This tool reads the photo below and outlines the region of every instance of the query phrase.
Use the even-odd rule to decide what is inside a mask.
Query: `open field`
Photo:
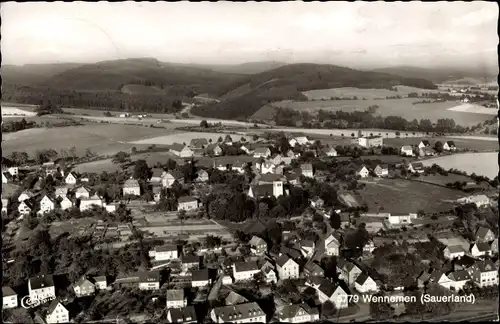
[[[11,183],[8,183],[4,184],[3,182],[2,187],[1,196],[4,198],[8,198],[12,196],[19,188],[19,186]]]
[[[375,99],[385,99],[389,96],[397,96],[395,95],[406,96],[413,91],[420,94],[425,93],[443,93],[448,91],[429,89],[424,89],[407,86],[394,86],[398,91],[393,91],[386,89],[362,89],[350,87],[324,89],[312,90],[303,92],[303,94],[311,100],[329,99],[332,97],[353,97],[355,96],[360,99],[365,98],[368,100]]]
[[[131,142],[131,144],[160,144],[167,145],[172,144],[175,142],[180,143],[184,143],[188,144],[192,139],[201,138],[212,139],[212,143],[216,143],[219,137],[225,138],[225,134],[221,133],[214,133],[192,132],[183,132],[185,133],[180,133],[169,135],[162,136]],[[231,134],[232,141],[239,141],[242,135],[235,135]]]
[[[415,213],[419,210],[423,210],[427,212],[434,212],[447,211],[453,207],[452,201],[464,196],[463,194],[458,191],[419,182],[400,179],[372,179],[368,180],[360,180],[360,182],[365,183],[366,187],[359,191],[360,201],[365,202],[368,206],[370,212],[411,213]]]
[[[78,155],[83,155],[88,147],[92,152],[103,155],[112,154],[122,150],[129,151],[133,145],[127,142],[172,133],[164,129],[135,126],[110,124],[91,124],[93,125],[73,126],[62,128],[40,128],[30,129],[4,135],[2,144],[3,154],[8,155],[14,151],[23,151],[32,156],[37,150],[53,148],[59,152],[60,149],[68,149],[75,145]]]
[[[466,104],[459,105],[448,109],[450,111],[463,112],[480,114],[493,115],[497,115],[498,111],[497,109],[483,107],[472,104],[470,104],[466,103]]]
[[[358,157],[362,160],[379,160],[383,163],[392,164],[397,164],[405,162],[403,161],[409,162],[413,162],[418,158],[414,157],[408,157],[396,155],[365,155]],[[336,157],[335,159],[339,160],[340,161],[348,161],[352,160],[352,157],[346,156],[348,157]]]
[[[390,116],[399,116],[409,120],[427,118],[434,122],[443,118],[453,118],[458,125],[467,126],[472,126],[493,118],[491,114],[495,114],[496,110],[492,108],[490,114],[472,113],[471,107],[467,112],[455,111],[448,109],[462,105],[458,102],[451,101],[412,105],[413,102],[421,101],[421,98],[402,98],[404,99],[364,100],[343,100],[309,101],[304,102],[284,101],[278,102],[271,104],[275,107],[286,108],[314,113],[320,110],[331,111],[364,111],[370,106],[376,105],[379,106],[376,114],[383,117]],[[482,111],[484,107],[477,106]],[[261,109],[269,109],[269,107],[265,107]]]
[[[28,107],[20,106],[16,107],[10,106],[2,106],[1,109],[1,114],[2,118],[21,117],[27,117],[36,116],[36,113],[32,111],[28,110]]]
[[[322,135],[331,136],[329,135],[340,137],[344,134],[344,137],[351,137],[351,134],[354,133],[356,138],[360,129],[314,129],[286,127],[278,127],[267,130],[263,130],[260,132],[265,132],[269,131],[290,133],[294,133],[308,135]],[[386,138],[397,138],[396,131],[387,130],[379,129],[361,129],[361,133],[365,136],[369,136],[370,134],[384,136],[384,142]],[[415,135],[408,133],[410,135],[407,137],[422,137],[427,135],[421,132],[416,132]],[[254,133],[258,133],[258,131],[253,131]]]
[[[449,169],[452,168],[467,172],[469,174],[473,173],[491,178],[492,179],[498,175],[498,153],[494,152],[487,152],[483,153],[465,153],[439,157],[423,160],[422,163],[426,166],[430,166],[433,164],[439,165],[445,169]]]
[[[422,176],[422,175],[417,179],[420,181],[436,184],[445,186],[448,183],[453,183],[457,181],[462,182],[469,182],[473,180],[469,177],[461,175],[449,173],[447,176],[437,174],[435,175],[430,175]]]
[[[404,132],[402,135],[404,135],[400,138],[384,138],[384,145],[396,147],[400,147],[404,145],[418,145],[422,139],[429,140],[432,146],[439,140],[442,144],[446,141],[452,140],[454,142],[458,149],[465,149],[481,151],[487,151],[498,150],[499,148],[498,142],[497,138],[490,137],[486,137],[470,138],[465,136],[461,137],[462,136],[434,137],[413,137],[410,131],[407,139]]]

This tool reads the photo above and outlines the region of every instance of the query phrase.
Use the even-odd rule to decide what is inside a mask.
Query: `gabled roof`
[[[196,322],[197,320],[196,312],[194,306],[186,306],[188,307],[178,308],[172,308],[167,311],[170,313],[170,317],[173,323],[192,322]]]
[[[58,305],[61,304],[61,305],[67,312],[66,308],[60,303],[58,299],[54,299],[49,306],[47,310],[48,315],[49,314],[52,314]]]
[[[168,289],[166,295],[167,301],[183,301],[184,299],[184,290],[182,289]]]
[[[235,305],[245,303],[249,302],[247,301],[249,300],[234,291],[230,291],[230,292],[226,298],[225,299],[225,304],[228,305]]]
[[[448,275],[448,278],[455,281],[460,281],[469,280],[470,278],[470,277],[469,273],[465,270],[460,270],[462,271],[457,271],[453,272]]]
[[[370,278],[368,274],[364,272],[362,272],[357,278],[355,282],[360,285],[364,285],[365,282]]]
[[[89,285],[93,286],[93,283],[84,276],[82,276],[72,285],[77,286],[82,286],[84,285],[89,286]]]
[[[255,197],[262,197],[268,195],[268,196],[272,196],[273,194],[273,184],[259,184],[261,185],[257,185],[251,186],[252,191]]]
[[[444,143],[448,144],[449,147],[454,147],[455,145],[456,144],[452,141],[447,141]]]
[[[447,248],[450,253],[458,253],[465,252],[461,246],[459,245],[451,245],[453,246],[448,246]]]
[[[320,272],[324,273],[324,270],[321,266],[314,262],[309,262],[305,265],[304,269],[312,273]]]
[[[181,203],[186,203],[190,202],[197,201],[197,198],[190,196],[183,196],[178,199],[178,203],[180,204]]]
[[[184,264],[195,264],[193,263],[199,264],[200,262],[200,257],[196,255],[183,255],[181,258],[181,262]]]
[[[250,246],[256,246],[267,245],[267,243],[261,238],[257,236],[253,236],[249,242]]]
[[[284,254],[283,254],[276,260],[276,264],[281,267],[282,267],[290,260],[294,261],[288,255]]]
[[[484,272],[497,271],[497,267],[493,262],[491,259],[484,259],[486,260],[477,261],[476,264],[480,272]]]
[[[258,181],[267,182],[281,181],[284,177],[283,176],[279,174],[268,173],[266,174],[262,174],[258,179]]]
[[[169,148],[171,151],[175,151],[180,152],[184,147],[184,145],[179,143],[174,143],[172,144],[171,144]]]
[[[234,263],[234,268],[236,272],[255,271],[259,270],[259,269],[256,262],[254,261],[250,261],[252,262],[238,262]]]
[[[483,227],[480,227],[476,232],[476,238],[483,239],[485,239],[487,235],[491,230],[487,228]]]
[[[386,164],[379,164],[375,167],[378,168],[380,168],[384,170],[387,170],[388,169],[388,165]]]
[[[235,305],[226,306],[214,308],[213,310],[216,315],[218,319],[221,318],[223,322],[234,322],[244,320],[244,319],[253,318],[257,316],[265,316],[265,314],[256,302],[246,303]]]
[[[89,193],[90,191],[90,189],[89,189],[84,186],[81,186],[77,188],[76,187],[75,192],[85,192]]]
[[[318,314],[318,311],[315,307],[314,309],[307,305],[308,304],[302,303],[304,304],[298,304],[286,305],[281,308],[279,312],[279,318],[280,320],[291,319],[297,316],[300,310],[304,311],[304,313],[309,315]]]
[[[314,248],[315,244],[314,241],[310,240],[301,240],[300,242],[300,246],[303,247],[307,247]]]
[[[178,247],[176,245],[170,244],[165,244],[167,245],[157,246],[155,248],[155,252],[176,252],[178,251]]]
[[[313,169],[312,164],[308,163],[305,163],[300,165],[301,170],[312,171]]]
[[[401,150],[407,151],[409,150],[413,150],[412,146],[408,145],[405,145],[401,147]]]
[[[413,168],[414,169],[422,169],[424,168],[422,163],[420,162],[414,162],[416,163],[411,163],[411,165]]]
[[[7,286],[3,286],[2,289],[2,293],[3,297],[14,296],[18,294],[11,288],[12,287]]]
[[[164,169],[160,168],[152,168],[152,174],[151,178],[152,177],[158,178],[162,176],[162,175],[165,171]]]
[[[37,289],[41,288],[52,287],[54,286],[54,282],[53,277],[52,275],[42,275],[40,276],[29,278],[31,289]]]
[[[133,179],[129,179],[125,181],[124,186],[125,187],[129,188],[134,187],[139,187],[139,182],[137,180]]]
[[[491,249],[490,245],[488,243],[484,242],[479,242],[474,245],[477,247],[478,251],[483,252],[490,251]]]
[[[430,143],[428,140],[422,140],[421,143],[427,146],[431,144]]]
[[[157,271],[144,271],[138,273],[138,277],[140,282],[159,282],[160,280],[160,273]]]
[[[208,145],[208,140],[205,138],[195,138],[190,141],[190,145],[196,147],[200,147],[206,145]]]
[[[262,154],[266,154],[271,150],[267,147],[258,147],[254,150],[254,155],[255,153]]]
[[[200,270],[195,270],[191,271],[192,275],[192,281],[208,281],[209,279],[209,274],[208,269],[202,269]]]

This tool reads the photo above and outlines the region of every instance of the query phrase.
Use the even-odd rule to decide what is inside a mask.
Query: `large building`
[[[366,148],[377,147],[379,147],[383,145],[383,138],[380,136],[370,136],[368,137],[362,137],[358,138],[358,145],[359,145]]]

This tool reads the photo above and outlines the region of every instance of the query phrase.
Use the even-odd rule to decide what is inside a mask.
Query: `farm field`
[[[216,143],[219,137],[225,137],[225,134],[221,133],[187,132],[183,132],[185,133],[180,133],[162,136],[131,142],[131,144],[160,144],[167,145],[172,144],[175,142],[180,143],[184,143],[188,144],[192,139],[201,138],[212,139],[212,143]],[[242,135],[231,134],[232,141],[239,141]]]
[[[291,133],[302,134],[309,136],[315,136],[317,135],[342,137],[342,133],[346,137],[350,137],[353,132],[357,138],[359,130],[364,136],[368,136],[372,133],[374,135],[379,135],[384,137],[384,144],[386,138],[397,138],[396,131],[378,129],[314,129],[301,128],[285,127],[278,127],[267,130],[261,130],[262,133],[270,131],[277,132]],[[421,132],[415,133],[408,133],[408,137],[422,137],[427,135]],[[259,131],[254,131],[252,132],[256,133]]]
[[[453,118],[458,125],[467,126],[472,126],[493,118],[491,114],[482,114],[467,112],[454,111],[449,109],[460,105],[460,103],[452,101],[413,105],[412,102],[421,101],[421,98],[404,98],[402,99],[389,99],[379,100],[375,99],[369,100],[338,100],[316,101],[299,102],[289,101],[283,101],[271,104],[275,107],[295,109],[294,110],[306,111],[314,113],[320,110],[333,111],[361,111],[365,110],[370,106],[376,105],[379,106],[376,114],[383,117],[390,116],[399,116],[409,120],[427,118],[434,122],[442,118]],[[269,107],[265,107],[261,109],[269,109]]]
[[[456,190],[449,189],[414,181],[399,179],[372,179],[368,180],[360,180],[360,182],[365,183],[366,187],[358,191],[358,194],[361,202],[365,202],[368,206],[370,212],[409,213],[415,213],[419,210],[423,210],[427,212],[434,212],[447,211],[453,207],[453,201],[464,196],[464,194]]]
[[[22,150],[32,156],[37,150],[53,148],[59,152],[60,149],[68,149],[75,145],[78,155],[83,155],[88,147],[93,152],[102,155],[113,154],[121,150],[129,151],[133,146],[127,142],[152,137],[172,132],[164,129],[135,126],[110,124],[90,124],[92,125],[74,126],[59,128],[38,128],[30,129],[4,135],[2,145],[3,154],[8,155],[14,151],[18,151]]]
[[[303,94],[311,100],[329,99],[332,97],[353,97],[355,96],[360,99],[366,98],[368,100],[380,98],[381,99],[385,99],[389,96],[394,96],[398,95],[403,96],[407,96],[410,92],[415,92],[420,94],[425,93],[443,93],[448,91],[441,90],[427,89],[416,88],[408,86],[394,86],[398,91],[393,91],[386,89],[362,89],[350,87],[336,88],[312,90],[303,92]]]
[[[36,116],[36,113],[32,111],[34,107],[16,106],[3,106],[2,104],[1,111],[2,118],[26,117]]]
[[[383,163],[392,164],[396,164],[401,163],[404,161],[408,162],[412,162],[416,160],[416,158],[414,157],[407,157],[395,155],[365,155],[360,157],[361,160],[379,160]],[[353,158],[352,157],[347,157],[339,157],[333,158],[341,161],[349,161]]]
[[[444,137],[413,137],[410,132],[408,138],[404,137],[405,133],[402,133],[403,136],[400,138],[384,138],[384,145],[396,147],[400,147],[404,145],[418,145],[422,139],[429,140],[432,147],[438,140],[442,143],[450,140],[454,142],[458,149],[465,149],[481,151],[490,151],[499,149],[498,140],[495,138],[491,138],[491,141],[489,137],[477,138],[473,138],[457,136],[453,137],[452,136]]]
[[[497,115],[498,111],[497,109],[478,106],[473,104],[467,104],[469,103],[465,104],[464,104],[453,107],[448,109],[449,111],[462,112],[491,115]]]
[[[498,153],[494,152],[485,152],[481,153],[469,153],[457,154],[433,158],[421,161],[426,166],[430,166],[433,164],[439,165],[447,170],[452,168],[467,172],[469,174],[473,173],[491,178],[492,179],[498,175]]]
[[[2,186],[1,195],[4,198],[8,198],[14,195],[14,194],[19,188],[19,186],[11,183],[8,183],[4,184],[3,182]]]
[[[469,182],[473,180],[469,177],[461,175],[449,173],[447,176],[441,175],[435,174],[437,175],[428,175],[424,176],[422,175],[417,179],[420,181],[431,183],[444,186],[448,183],[453,183],[457,181],[462,182]]]

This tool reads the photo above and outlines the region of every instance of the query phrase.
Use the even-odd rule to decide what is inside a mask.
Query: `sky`
[[[244,3],[226,2],[204,3],[176,2],[158,2],[148,3],[124,2],[20,3],[10,2],[1,4],[1,40],[2,64],[20,64],[73,62],[82,63],[126,58],[151,57],[166,62],[213,64],[235,64],[260,61],[303,62],[325,63],[361,67],[365,66],[378,67],[404,65],[427,67],[446,64],[497,65],[497,33],[498,7],[495,2],[413,2],[409,3],[371,2],[320,2],[308,3],[296,2],[248,2]]]

